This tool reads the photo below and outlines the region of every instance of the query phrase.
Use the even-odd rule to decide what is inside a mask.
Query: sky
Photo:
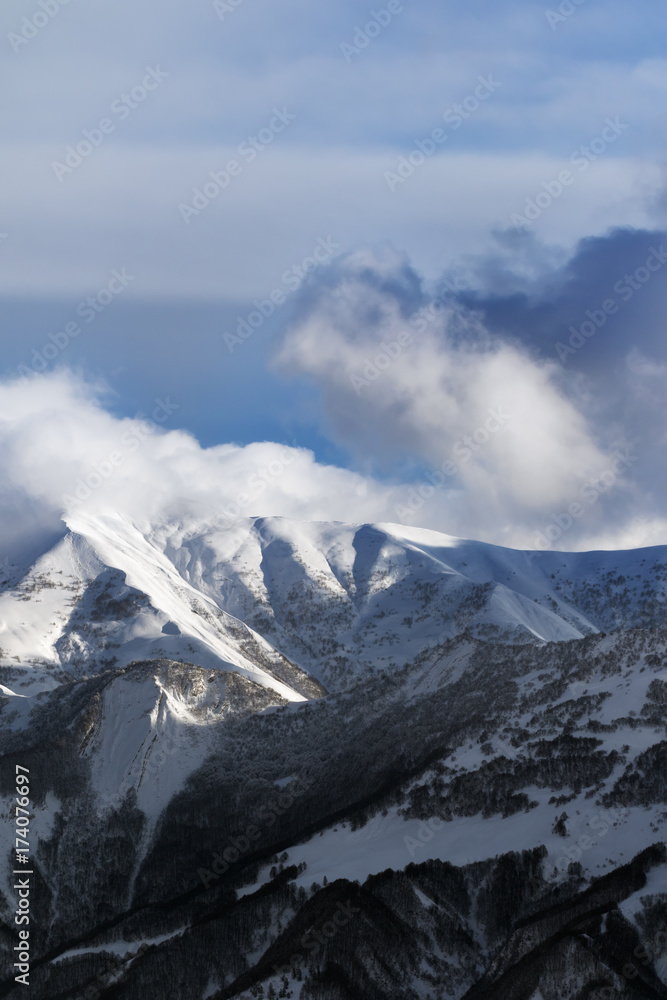
[[[7,0],[0,12],[0,65],[4,84],[0,234],[0,542],[51,531],[71,506],[113,506],[137,517],[173,516],[186,502],[224,518],[270,514],[308,518],[395,521],[522,548],[578,549],[667,543],[664,494],[667,195],[665,102],[667,11],[657,0],[536,3],[408,0],[314,4],[299,0],[199,0],[194,4],[92,0]],[[99,472],[112,453],[121,455],[108,477]]]

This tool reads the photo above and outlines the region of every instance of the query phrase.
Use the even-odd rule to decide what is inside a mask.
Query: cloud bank
[[[5,49],[4,80],[13,97],[0,108],[4,204],[0,294],[75,299],[90,292],[115,267],[126,267],[138,276],[130,295],[142,298],[252,299],[269,291],[282,271],[300,260],[318,238],[331,235],[347,248],[387,237],[406,249],[431,276],[458,253],[486,246],[489,220],[504,225],[567,167],[577,179],[534,224],[548,238],[571,245],[584,233],[601,232],[609,223],[644,225],[647,193],[657,191],[665,138],[655,111],[661,106],[667,72],[664,9],[658,0],[607,0],[603,16],[593,3],[579,5],[567,22],[552,30],[543,8],[525,0],[444,5],[436,0],[402,3],[403,12],[349,62],[341,49],[371,17],[372,5],[356,0],[318,6],[304,0],[239,2],[221,18],[211,2],[189,5],[170,0],[65,3],[48,19],[37,1],[5,0],[0,9]],[[187,226],[178,208],[271,119],[277,105],[297,117]],[[444,125],[448,139],[392,192],[384,179],[423,140]],[[573,152],[596,141],[610,115],[628,126],[582,173],[569,162]],[[445,120],[490,74],[501,85],[454,129]],[[69,173],[52,168],[89,134],[98,142]],[[167,74],[154,90],[141,89],[148,72]]]
[[[570,260],[526,233],[500,233],[497,253],[465,261],[429,295],[407,259],[389,250],[377,257],[364,251],[344,256],[315,285],[281,346],[277,363],[286,371],[307,377],[320,388],[325,421],[330,433],[359,462],[393,474],[412,458],[422,460],[422,475],[400,504],[400,519],[443,527],[447,530],[510,544],[560,548],[652,543],[666,539],[660,499],[666,484],[663,458],[667,427],[663,404],[667,368],[663,332],[667,273],[664,232],[617,229],[603,237],[581,241]]]
[[[17,379],[0,384],[0,555],[9,561],[21,553],[39,550],[42,539],[62,530],[61,516],[72,510],[98,511],[112,508],[144,527],[163,518],[211,519],[230,524],[236,517],[270,514],[306,519],[368,520],[379,517],[391,519],[393,491],[351,471],[317,464],[310,451],[278,443],[257,443],[242,447],[229,443],[205,449],[187,432],[167,429],[176,404],[168,397],[154,401],[145,414],[120,420],[105,410],[105,389],[64,370],[30,379]]]
[[[498,251],[483,258],[468,258],[430,290],[407,258],[393,250],[361,250],[339,257],[304,285],[293,318],[278,344],[277,365],[281,371],[314,384],[319,393],[324,434],[349,453],[349,469],[319,463],[312,452],[289,442],[225,443],[204,449],[188,431],[172,429],[180,406],[168,396],[151,401],[144,414],[122,418],[111,415],[109,390],[66,370],[0,382],[0,541],[4,558],[62,527],[61,516],[72,509],[115,509],[143,525],[167,518],[214,518],[223,524],[248,515],[278,515],[309,520],[396,521],[522,548],[585,549],[666,542],[667,524],[661,504],[665,489],[667,350],[663,334],[667,265],[663,232],[616,229],[604,237],[582,241],[571,258],[525,234],[498,234]]]

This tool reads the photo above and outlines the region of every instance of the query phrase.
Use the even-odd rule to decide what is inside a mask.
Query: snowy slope
[[[198,1000],[258,963],[291,923],[305,909],[339,879],[353,885],[432,863],[432,879],[396,895],[419,909],[419,920],[439,919],[447,907],[436,900],[441,861],[483,880],[499,856],[542,850],[536,891],[553,900],[616,872],[639,852],[667,839],[667,631],[665,617],[666,549],[581,553],[526,553],[392,524],[302,523],[271,517],[242,520],[230,528],[194,516],[152,525],[136,525],[112,513],[90,516],[78,513],[41,554],[16,561],[0,585],[0,761],[27,760],[39,775],[40,795],[34,809],[35,856],[46,891],[41,893],[42,953],[55,955],[44,995],[67,995],[87,982],[88,965],[67,979],[78,959],[111,953],[126,956],[127,995],[147,995],[139,943],[145,940],[166,968],[175,953],[186,955],[176,974],[214,952],[204,985],[182,995]],[[666,868],[658,857],[646,885],[619,894],[619,912],[635,928],[665,892]],[[0,786],[0,917],[11,912],[11,781]],[[253,828],[256,832],[221,882],[203,888],[199,872]],[[469,922],[487,966],[496,953],[480,931],[486,917],[478,909]],[[401,996],[435,999],[420,971]],[[418,933],[409,944],[425,968],[432,957]],[[276,887],[276,865],[294,867],[288,884]],[[379,938],[358,923],[361,952]],[[564,1000],[546,976],[545,1000]],[[377,995],[360,979],[351,995]]]
[[[197,518],[139,528],[115,514],[89,516],[79,513],[68,517],[68,533],[0,592],[0,664],[63,669],[75,675],[93,662],[102,667],[155,657],[192,661],[205,667],[233,670],[291,700],[315,697],[327,690],[342,689],[379,670],[397,670],[439,644],[464,633],[491,641],[532,643],[565,641],[616,628],[660,626],[666,619],[667,550],[660,548],[623,552],[575,553],[526,553],[455,538],[433,531],[386,524],[355,526],[336,523],[299,523],[280,518],[247,519],[227,529]]]
[[[386,524],[355,526],[332,523],[299,523],[279,518],[258,518],[225,529],[195,521],[155,527],[150,536],[188,582],[223,609],[248,623],[291,659],[319,678],[330,691],[341,688],[378,669],[394,669],[412,661],[426,649],[464,632],[493,641],[518,642],[566,641],[611,628],[658,625],[665,621],[664,582],[667,578],[667,552],[664,548],[614,553],[526,553],[459,539],[432,531]]]
[[[226,674],[244,680],[233,689],[234,713],[245,699],[249,711],[318,698],[328,691],[345,690],[379,673],[413,667],[406,698],[416,698],[462,678],[476,649],[474,642],[450,648],[457,636],[525,645],[575,641],[604,629],[610,613],[621,617],[626,628],[643,623],[649,610],[655,625],[663,620],[662,582],[666,574],[664,549],[587,554],[525,553],[455,538],[432,531],[387,524],[354,526],[337,523],[299,523],[280,518],[253,518],[224,530],[197,518],[140,529],[114,513],[94,516],[70,515],[65,535],[31,564],[17,566],[0,593],[0,707],[6,731],[28,726],[33,708],[46,704],[52,691],[81,677],[111,674],[80,748],[91,758],[98,804],[116,804],[130,787],[137,791],[142,811],[156,816],[215,745],[218,727],[230,713]],[[148,792],[142,776],[151,757],[169,760],[153,777]],[[621,715],[616,689],[609,703]]]
[[[118,517],[105,521],[72,517],[72,530],[49,552],[40,557],[16,585],[0,595],[0,637],[2,641],[2,662],[41,667],[61,667],[71,672],[85,666],[86,670],[157,657],[194,660],[203,667],[233,670],[289,700],[303,700],[305,696],[278,678],[270,669],[283,670],[286,665],[283,658],[242,623],[220,609],[181,578],[164,555],[153,547],[134,526]],[[270,670],[258,665],[263,660]],[[250,659],[243,649],[253,652]]]

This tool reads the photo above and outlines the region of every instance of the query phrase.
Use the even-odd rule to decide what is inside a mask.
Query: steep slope
[[[110,667],[148,658],[196,659],[205,668],[233,670],[293,701],[321,695],[324,690],[245,625],[219,608],[182,579],[169,561],[144,538],[137,528],[119,517],[100,522],[90,519],[71,519],[73,527],[80,523],[83,531],[70,530],[54,548],[38,559],[15,585],[0,595],[0,636],[3,642],[1,662],[25,664],[62,679],[63,672],[75,676],[85,669]]]
[[[526,553],[458,539],[432,531],[392,525],[350,525],[292,522],[278,518],[260,518],[223,529],[196,521],[154,527],[150,538],[169,558],[183,578],[225,610],[243,620],[331,690],[340,689],[377,670],[401,667],[437,644],[462,633],[501,642],[537,642],[566,641],[613,628],[648,627],[665,623],[666,548],[611,553]]]
[[[101,668],[153,657],[193,660],[205,667],[232,669],[292,700],[348,687],[378,670],[397,670],[441,643],[462,633],[492,641],[537,643],[570,640],[610,629],[660,626],[666,618],[667,551],[663,548],[609,553],[524,553],[396,525],[351,525],[293,522],[278,518],[252,519],[225,530],[201,518],[137,528],[117,515],[70,515],[70,531],[35,563],[6,582],[0,597],[0,664],[27,663],[33,667],[65,669],[74,676],[84,663]]]
[[[596,984],[633,997],[622,976],[628,962],[637,967],[636,996],[664,996],[667,913],[667,869],[663,847],[667,825],[667,632],[655,630],[589,637],[569,643],[505,646],[467,638],[451,641],[429,662],[366,682],[362,698],[354,690],[306,704],[289,704],[264,713],[249,712],[243,696],[198,763],[191,758],[160,817],[144,813],[140,798],[155,781],[156,797],[173,777],[171,758],[157,761],[142,785],[99,813],[91,797],[95,783],[96,695],[119,684],[107,676],[73,683],[39,712],[40,748],[21,751],[27,767],[41,776],[40,816],[55,808],[55,824],[45,825],[35,858],[40,875],[40,923],[49,937],[37,939],[39,985],[50,998],[84,987],[115,954],[117,983],[109,996],[157,998],[157,982],[174,981],[178,1000],[240,996],[261,985],[305,997],[439,998],[443,996],[484,996],[531,1000],[536,989],[547,1000],[565,1000]],[[223,692],[208,693],[205,676],[193,692],[181,665],[161,664],[157,680],[175,689],[181,676],[181,713],[195,726],[229,699]],[[349,900],[364,916],[314,951],[300,943],[311,928],[318,933]],[[145,686],[154,668],[138,664],[124,682]],[[85,864],[89,891],[83,901],[75,888],[80,864]],[[649,852],[632,870],[625,868],[640,851]],[[4,745],[12,761],[17,744]]]
[[[101,997],[155,1000],[167,996],[183,1000],[274,995],[315,998],[559,1000],[667,996],[667,631],[664,620],[665,549],[585,554],[523,553],[394,525],[300,524],[273,517],[250,520],[225,531],[201,518],[141,527],[111,515],[71,517],[67,532],[35,560],[14,567],[0,595],[0,817],[0,955],[8,957],[14,944],[12,859],[14,767],[17,760],[35,776],[31,819],[34,886],[33,982],[36,995],[59,1000],[95,989]],[[0,997],[21,995],[9,977],[0,976]]]

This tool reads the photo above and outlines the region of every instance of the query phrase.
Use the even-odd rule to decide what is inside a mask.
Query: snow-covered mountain
[[[667,811],[667,548],[588,553],[522,552],[392,524],[353,525],[258,518],[227,526],[192,516],[141,526],[117,516],[76,513],[42,555],[5,565],[0,578],[0,808],[0,914],[5,922],[0,948],[11,953],[13,767],[19,761],[33,773],[37,925],[33,974],[43,997],[67,997],[93,983],[100,996],[188,998],[288,995],[303,997],[511,997],[517,1000],[565,1000],[607,986],[619,996],[667,996],[667,875],[664,846]],[[339,928],[315,945],[319,924]],[[167,974],[173,993],[154,993]],[[641,944],[651,962],[631,958]],[[9,976],[0,996],[14,994]],[[633,959],[637,975],[622,972]]]
[[[235,671],[295,702],[323,693],[316,682],[336,691],[374,672],[400,668],[428,647],[463,634],[500,642],[560,642],[618,628],[649,627],[664,622],[667,596],[667,548],[595,553],[521,552],[391,524],[352,526],[336,523],[299,523],[280,518],[253,519],[225,529],[199,521],[162,524],[142,530],[117,515],[87,517],[79,514],[68,517],[68,528],[54,546],[29,566],[6,566],[0,594],[0,664],[22,663],[57,680],[60,670],[76,678],[83,668],[123,665],[141,658],[166,657],[179,661],[194,657],[201,666]]]

